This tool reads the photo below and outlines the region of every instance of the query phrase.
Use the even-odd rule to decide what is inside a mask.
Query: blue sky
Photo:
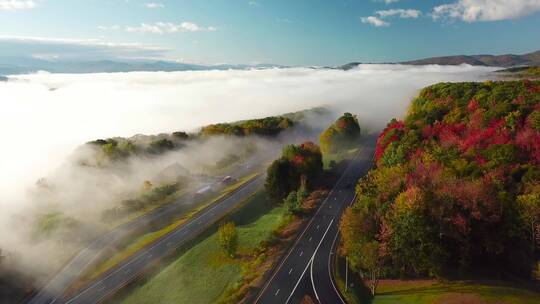
[[[353,61],[372,62],[392,62],[432,56],[459,54],[506,53],[524,53],[540,49],[540,0],[259,0],[10,0],[0,0],[0,57],[28,56],[50,60],[77,60],[143,58],[157,58],[197,63],[273,63],[291,65],[336,65]]]

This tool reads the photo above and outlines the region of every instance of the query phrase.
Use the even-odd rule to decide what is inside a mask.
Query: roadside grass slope
[[[371,303],[376,304],[384,304],[397,303],[408,304],[471,303],[479,304],[486,303],[511,304],[527,304],[540,303],[540,294],[532,291],[508,285],[506,283],[497,281],[487,282],[473,282],[461,281],[444,283],[430,280],[406,281],[389,280],[387,281],[382,281],[377,294]]]
[[[217,225],[211,228],[209,233],[202,238],[191,248],[156,275],[141,286],[137,288],[122,301],[127,304],[152,303],[215,303],[226,289],[241,278],[243,262],[242,256],[257,247],[263,241],[268,239],[286,216],[286,210],[282,207],[274,207],[263,191],[259,191],[246,201],[245,205],[223,221],[235,221],[239,236],[239,250],[236,259],[227,258],[223,255],[217,243]]]
[[[83,283],[96,278],[100,275],[111,269],[120,263],[133,255],[145,247],[153,243],[178,227],[184,224],[199,212],[247,183],[257,176],[259,174],[253,173],[240,179],[235,183],[227,187],[220,192],[219,195],[201,203],[199,205],[168,225],[158,230],[152,231],[138,237],[124,247],[102,263],[83,276],[82,281]]]

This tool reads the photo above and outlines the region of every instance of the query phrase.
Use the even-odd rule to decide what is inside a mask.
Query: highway
[[[265,304],[298,303],[302,296],[309,293],[315,296],[319,303],[326,304],[332,304],[345,303],[334,285],[330,263],[338,234],[338,225],[342,212],[354,199],[356,181],[368,171],[371,166],[373,151],[373,138],[364,141],[366,144],[361,151],[351,162],[328,195],[284,257],[280,260],[267,281],[262,287],[254,302],[258,304]]]
[[[67,303],[97,303],[106,297],[130,282],[143,272],[154,262],[168,255],[203,231],[221,218],[228,212],[236,207],[263,184],[265,176],[259,176],[228,196],[202,211],[185,224],[177,228],[149,247],[142,250],[98,278],[91,284],[68,299],[63,298],[66,290],[80,275],[106,248],[110,244],[127,235],[135,228],[171,212],[175,212],[180,206],[176,202],[160,208],[136,221],[123,225],[101,237],[84,249],[63,268],[29,303],[34,304]]]

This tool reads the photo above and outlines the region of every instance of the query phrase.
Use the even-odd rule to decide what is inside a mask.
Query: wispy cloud
[[[152,9],[164,8],[165,6],[164,4],[160,3],[151,2],[150,3],[146,3],[143,5],[147,8]]]
[[[8,11],[23,10],[31,9],[36,7],[37,5],[36,1],[28,0],[0,0],[0,10]]]
[[[18,36],[0,35],[0,57],[30,57],[43,59],[74,60],[89,60],[119,58],[164,58],[170,50],[165,48],[135,43],[113,43],[98,39],[82,39]]]
[[[100,30],[120,30],[122,27],[118,25],[112,25],[110,26],[98,26],[97,28]]]
[[[434,20],[444,20],[448,21],[461,20],[465,22],[490,21],[494,21],[512,19],[516,19],[533,14],[540,11],[540,0],[460,0],[453,3],[445,4],[434,7],[431,15]]]
[[[169,33],[192,32],[212,32],[217,30],[217,27],[210,26],[204,27],[192,22],[184,22],[177,24],[166,22],[157,22],[152,24],[148,23],[143,23],[138,26],[130,26],[126,27],[126,31],[131,32],[141,33],[164,34]]]
[[[262,5],[258,2],[256,1],[249,1],[248,4],[250,7],[259,7]]]
[[[281,23],[285,23],[289,24],[293,23],[293,21],[289,19],[285,18],[276,18],[276,22]]]
[[[390,22],[384,20],[387,18],[396,17],[404,19],[415,19],[421,16],[422,12],[418,10],[412,9],[389,9],[387,10],[378,10],[373,14],[377,16],[373,16],[361,17],[361,22],[363,23],[370,24],[376,27],[385,27],[390,26]]]
[[[382,18],[397,16],[400,18],[417,18],[422,14],[421,11],[413,9],[390,9],[388,10],[380,10],[375,12],[375,14]]]
[[[396,3],[400,1],[401,0],[372,0],[375,2],[383,2],[388,5],[389,4]]]
[[[376,27],[386,27],[390,25],[391,24],[375,16],[369,16],[367,17],[362,17],[360,18],[362,23],[370,24]]]

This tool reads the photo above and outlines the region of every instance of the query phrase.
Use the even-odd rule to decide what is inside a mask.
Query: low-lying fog
[[[362,126],[373,130],[381,129],[392,117],[402,117],[409,102],[423,86],[443,81],[457,81],[480,80],[493,69],[467,66],[444,67],[440,66],[362,65],[355,69],[347,71],[326,69],[297,68],[239,71],[151,72],[70,75],[42,73],[12,76],[8,82],[0,82],[0,95],[2,102],[0,113],[0,139],[3,145],[0,154],[0,231],[13,233],[18,227],[5,227],[5,220],[32,202],[27,195],[27,190],[34,185],[38,178],[49,175],[62,165],[75,148],[91,140],[116,136],[165,133],[182,130],[191,131],[205,124],[263,117],[325,105],[337,113],[346,111],[357,114]],[[12,249],[14,238],[4,238],[0,232],[0,248]],[[71,192],[72,205],[78,202]]]

